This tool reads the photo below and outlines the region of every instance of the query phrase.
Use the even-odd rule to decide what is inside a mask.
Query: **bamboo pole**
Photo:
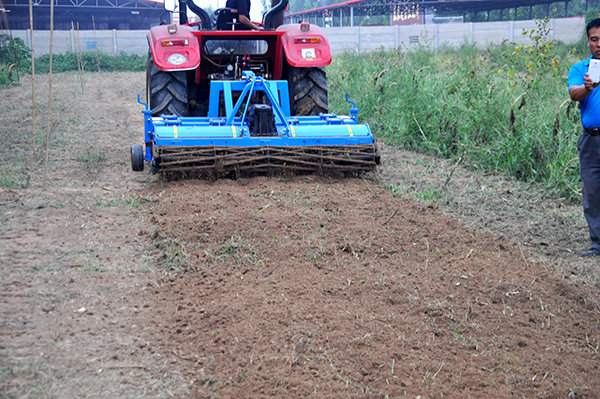
[[[94,33],[94,39],[96,46],[96,57],[97,67],[97,71],[100,72],[99,50],[98,47],[97,36],[95,22],[94,15],[91,16],[92,20],[93,27]]]
[[[32,0],[29,0],[29,8],[30,28],[31,60],[31,69],[32,81],[31,85],[32,107],[32,139],[33,159],[35,164],[37,159],[36,150],[36,114],[35,91],[35,70],[34,35],[33,13],[32,8]]]
[[[77,24],[77,47],[79,56],[80,64],[80,74],[82,89],[82,93],[84,92],[84,88],[85,84],[84,79],[84,65],[81,48],[80,34],[79,21]]]
[[[73,35],[73,39],[75,43],[74,47],[76,54],[77,61],[82,93],[84,92],[83,80],[82,71],[81,61],[79,49],[79,37],[78,32],[78,30],[76,35],[76,33],[73,20],[71,22]]]
[[[43,188],[45,191],[46,187],[48,165],[49,143],[50,139],[52,106],[52,88],[53,46],[53,31],[54,27],[53,23],[54,11],[54,1],[56,0],[51,0],[50,5],[50,36],[49,59],[49,89],[48,112],[47,122],[46,139],[46,146],[45,159],[43,181]]]

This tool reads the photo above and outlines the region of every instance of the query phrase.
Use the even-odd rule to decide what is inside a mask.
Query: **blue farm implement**
[[[356,123],[358,110],[351,100],[350,116],[337,116],[333,114],[323,114],[312,116],[291,116],[287,81],[267,81],[246,70],[241,81],[212,81],[210,87],[210,99],[207,117],[183,117],[168,115],[153,117],[152,112],[145,103],[145,154],[140,144],[132,147],[132,166],[134,170],[142,170],[144,161],[150,162],[153,170],[169,177],[208,175],[216,177],[234,175],[288,171],[296,173],[312,172],[321,173],[339,172],[343,173],[373,170],[379,162],[379,150],[368,125]],[[224,108],[224,116],[219,116],[219,108]],[[257,98],[263,98],[263,103],[252,102]],[[237,100],[234,105],[234,93],[238,93]]]
[[[289,0],[282,0],[264,14],[262,23],[251,23],[252,30],[238,23],[244,18],[231,8],[217,9],[212,16],[192,1],[179,0],[179,24],[163,24],[152,28],[148,34],[149,52],[147,68],[146,100],[144,112],[145,145],[132,145],[131,158],[133,171],[143,170],[145,162],[150,163],[152,170],[170,178],[203,175],[215,177],[283,171],[327,173],[331,172],[354,173],[374,169],[379,162],[379,150],[367,124],[358,124],[357,110],[353,103],[349,116],[339,116],[329,113],[327,83],[325,67],[331,63],[331,49],[323,32],[318,26],[305,22],[298,24],[283,24],[283,14]],[[187,23],[189,10],[198,15],[199,21]],[[176,9],[174,1],[165,1],[165,8],[169,11]]]

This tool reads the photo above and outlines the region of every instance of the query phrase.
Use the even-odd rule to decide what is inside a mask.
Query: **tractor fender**
[[[292,24],[282,25],[277,28],[277,31],[284,31],[282,38],[283,49],[288,62],[292,67],[321,67],[329,65],[332,60],[331,49],[328,41],[323,31],[319,26],[310,24],[305,22],[301,24]],[[301,25],[309,25],[306,31],[301,31]]]
[[[197,38],[193,35],[191,27],[182,25],[161,25],[154,27],[148,32],[147,37],[150,50],[152,54],[155,65],[161,70],[166,71],[173,71],[192,70],[197,68],[200,63],[200,50]],[[175,33],[169,33],[169,29],[176,29]]]

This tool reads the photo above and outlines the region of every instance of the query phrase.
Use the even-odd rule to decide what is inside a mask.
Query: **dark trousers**
[[[591,248],[596,249],[600,249],[600,136],[591,136],[584,131],[579,139],[577,147],[579,151],[580,169],[580,173],[582,180],[582,194],[584,214],[588,224],[590,237],[592,242]]]

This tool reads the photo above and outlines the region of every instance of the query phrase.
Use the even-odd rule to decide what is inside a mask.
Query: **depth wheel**
[[[304,68],[290,67],[289,71],[288,82],[290,93],[290,99],[291,111],[293,116],[299,116],[318,115],[321,113],[328,113],[328,94],[326,73],[324,68],[320,67]]]
[[[132,170],[137,172],[139,171],[143,171],[144,167],[144,156],[143,149],[142,145],[132,145],[131,148],[131,162]]]
[[[159,116],[162,114],[181,116],[188,116],[188,101],[187,80],[186,71],[180,71],[168,72],[160,70],[154,63],[151,52],[149,53],[147,64],[147,100],[153,116]]]

